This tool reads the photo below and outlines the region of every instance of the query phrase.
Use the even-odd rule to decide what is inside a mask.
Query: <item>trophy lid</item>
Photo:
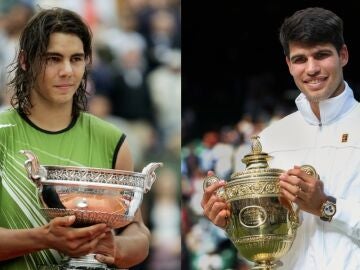
[[[252,136],[251,138],[252,142],[251,149],[251,153],[248,154],[243,157],[242,161],[246,166],[246,170],[257,168],[268,168],[269,166],[267,161],[272,158],[271,156],[264,152],[262,152],[262,146],[259,140],[259,136]]]
[[[238,179],[243,179],[252,178],[265,175],[270,176],[278,176],[283,170],[269,168],[268,162],[272,157],[268,153],[262,152],[262,146],[259,140],[259,136],[251,136],[252,143],[251,148],[251,152],[243,157],[242,161],[246,166],[245,170],[240,172],[236,172],[231,175],[231,180]]]

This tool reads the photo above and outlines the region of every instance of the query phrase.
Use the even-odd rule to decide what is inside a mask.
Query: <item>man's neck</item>
[[[66,108],[62,107],[60,108],[56,108],[52,107],[51,109],[47,108],[47,109],[35,105],[30,111],[30,115],[28,117],[35,125],[42,129],[53,132],[59,131],[64,129],[68,127],[72,120],[72,108]]]
[[[310,101],[310,103],[311,109],[320,122],[321,122],[321,118],[319,101]],[[338,96],[344,92],[346,86],[344,81],[342,81],[337,88],[337,89],[328,99]]]
[[[320,110],[319,106],[319,102],[310,102],[311,109],[320,122],[321,122]]]

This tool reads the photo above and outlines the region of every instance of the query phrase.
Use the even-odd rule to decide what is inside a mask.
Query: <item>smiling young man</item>
[[[281,260],[284,266],[279,269],[304,270],[312,269],[323,270],[360,269],[360,129],[358,123],[360,116],[360,105],[354,98],[353,91],[343,78],[343,67],[347,64],[349,56],[343,37],[343,21],[331,11],[321,8],[308,8],[296,12],[281,25],[280,40],[283,47],[289,71],[301,93],[295,100],[298,111],[274,123],[259,134],[264,151],[274,157],[270,162],[270,167],[285,169],[279,180],[282,196],[299,205],[302,224],[298,229],[296,238],[290,251]],[[222,182],[212,185],[206,189],[201,203],[205,214],[213,223],[223,228],[226,226],[230,210],[224,201],[215,195],[213,191],[226,184]],[[298,167],[307,163],[315,167],[320,179],[311,177]]]
[[[75,257],[93,253],[97,254],[96,259],[109,265],[120,267],[128,267],[138,264],[147,257],[149,246],[149,231],[144,224],[139,210],[134,219],[120,234],[114,234],[104,223],[82,228],[71,227],[75,220],[74,216],[55,218],[47,223],[39,208],[35,185],[28,180],[23,167],[24,157],[18,154],[20,149],[29,149],[35,153],[43,164],[85,166],[103,168],[112,168],[133,171],[133,164],[129,148],[124,134],[113,126],[85,112],[86,102],[86,88],[87,66],[91,61],[91,32],[78,15],[68,10],[57,8],[39,11],[29,22],[21,35],[17,60],[14,64],[14,77],[11,83],[15,93],[12,99],[13,108],[0,115],[0,268],[9,270],[16,269],[38,269],[39,265],[49,265],[58,263],[63,254]]]

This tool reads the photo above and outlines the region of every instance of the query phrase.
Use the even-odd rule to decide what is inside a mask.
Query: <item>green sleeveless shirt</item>
[[[12,109],[0,114],[0,227],[12,229],[20,229],[37,227],[46,224],[46,220],[40,211],[35,185],[28,179],[23,165],[26,157],[19,153],[20,150],[31,150],[39,159],[40,164],[50,165],[84,166],[102,168],[114,168],[117,154],[125,138],[124,134],[114,126],[98,118],[87,113],[80,113],[65,130],[54,132],[43,130],[36,126],[25,116],[19,114],[16,110]],[[47,265],[56,263],[61,259],[61,255],[55,250],[44,250],[6,261],[0,262],[0,269],[9,270],[16,270],[37,269],[37,265]]]

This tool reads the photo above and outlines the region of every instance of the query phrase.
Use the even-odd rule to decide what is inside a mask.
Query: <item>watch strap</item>
[[[328,196],[327,199],[329,201],[335,204],[336,204],[336,198],[331,196]]]

